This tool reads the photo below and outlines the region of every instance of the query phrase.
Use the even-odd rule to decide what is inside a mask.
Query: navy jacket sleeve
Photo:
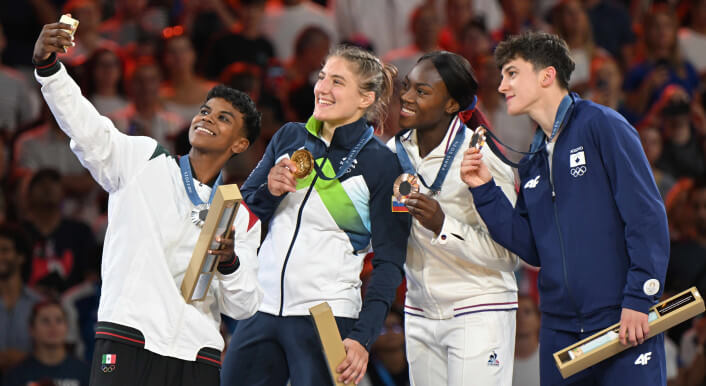
[[[287,129],[287,124],[278,130],[275,134],[267,146],[264,155],[248,177],[241,189],[241,193],[246,203],[252,212],[260,219],[263,224],[268,223],[272,215],[285,195],[275,196],[270,193],[267,184],[269,171],[274,165],[277,158],[276,150],[283,134]]]
[[[591,120],[589,124],[593,140],[597,146],[612,189],[615,203],[625,225],[624,232],[629,260],[629,266],[622,307],[631,309],[645,313],[660,298],[664,284],[669,255],[669,236],[666,212],[650,167],[640,143],[636,130],[614,112],[606,111]],[[646,280],[655,279],[659,281],[659,292],[649,296],[644,288]]]
[[[402,172],[398,162],[394,155],[385,148],[385,158],[380,165],[396,165],[390,167],[380,168],[375,180],[375,184],[371,187],[369,207],[374,256],[372,260],[373,269],[359,317],[348,337],[358,341],[369,350],[371,345],[377,338],[404,275],[403,267],[406,256],[407,241],[411,225],[411,216],[407,213],[392,212],[392,188],[396,177]]]
[[[476,207],[494,240],[517,255],[527,263],[534,266],[541,266],[529,221],[524,199],[522,188],[520,188],[515,208],[492,179],[487,183],[470,189]]]

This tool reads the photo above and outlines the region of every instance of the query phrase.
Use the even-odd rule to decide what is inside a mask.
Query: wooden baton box
[[[187,303],[201,300],[206,296],[208,289],[218,267],[219,259],[217,255],[208,254],[208,249],[217,250],[221,248],[221,244],[213,240],[218,236],[230,237],[233,231],[232,226],[234,220],[242,198],[240,191],[236,184],[220,185],[214,196],[203,226],[181,285],[181,292],[184,299]]]
[[[317,332],[321,342],[323,350],[329,369],[333,385],[338,386],[346,385],[342,382],[337,380],[340,373],[336,372],[337,367],[346,357],[346,353],[344,345],[333,314],[328,302],[324,302],[308,309],[313,317]]]
[[[554,353],[554,360],[563,378],[567,378],[591,366],[630,348],[621,344],[618,337],[619,323],[618,323],[587,338]],[[703,298],[694,286],[650,308],[648,315],[649,327],[649,333],[645,339],[648,339],[678,324],[703,312],[705,308]]]

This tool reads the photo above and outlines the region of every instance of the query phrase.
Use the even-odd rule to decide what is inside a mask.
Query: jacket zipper
[[[573,305],[577,316],[579,320],[580,333],[584,333],[583,323],[583,319],[574,297],[571,292],[569,285],[566,260],[566,256],[562,234],[559,220],[557,202],[556,204],[557,197],[553,180],[553,168],[549,167],[548,158],[544,157],[547,162],[547,168],[549,168],[550,180],[550,184],[552,192],[552,202],[554,214],[555,224],[556,225],[559,238],[560,247],[562,259],[562,263],[564,282],[569,299]],[[555,147],[551,156],[553,162],[556,154],[556,140],[555,142]]]
[[[284,287],[285,273],[289,258],[298,234],[299,228],[300,228],[303,211],[305,205],[308,200],[318,178],[318,173],[315,172],[314,178],[307,191],[298,211],[297,219],[293,236],[286,254],[281,273],[280,288],[280,304],[278,316],[283,316],[284,296]],[[322,165],[328,160],[329,149],[328,147]]]

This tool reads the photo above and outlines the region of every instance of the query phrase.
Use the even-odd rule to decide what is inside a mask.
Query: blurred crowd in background
[[[227,166],[227,182],[241,184],[260,158],[271,136],[286,121],[307,121],[313,109],[313,89],[320,66],[332,45],[344,42],[365,47],[400,69],[400,81],[422,54],[440,49],[459,53],[471,62],[480,85],[478,106],[488,117],[494,129],[522,133],[535,127],[527,116],[513,117],[506,114],[504,97],[497,91],[501,76],[492,56],[495,45],[506,37],[533,29],[555,33],[566,39],[576,65],[569,87],[583,97],[615,109],[636,127],[668,212],[672,244],[665,297],[695,285],[706,294],[706,64],[706,0],[113,0],[27,0],[0,2],[0,368],[5,385],[25,385],[30,374],[83,382],[91,356],[100,286],[100,255],[106,227],[107,194],[99,188],[71,151],[68,138],[60,130],[40,94],[31,63],[33,46],[43,24],[56,22],[66,12],[80,21],[74,46],[58,57],[96,108],[126,134],[153,136],[175,155],[188,153],[187,128],[212,85],[222,83],[249,93],[263,115],[262,135],[247,152],[232,159]],[[538,348],[539,316],[535,269],[525,265],[517,273],[521,293],[517,321],[515,385],[538,385]],[[706,325],[705,318],[686,322],[667,333],[669,385],[706,385],[704,352]],[[366,383],[373,385],[408,385],[403,325],[404,313],[396,305],[372,351]],[[398,100],[393,100],[384,130],[375,131],[383,141],[397,133]],[[225,323],[223,329],[226,339],[233,325]],[[401,287],[398,300],[402,305],[405,290]]]

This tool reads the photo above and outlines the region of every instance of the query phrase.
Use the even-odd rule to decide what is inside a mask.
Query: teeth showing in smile
[[[199,126],[195,128],[195,131],[200,131],[208,134],[212,136],[216,136],[214,135],[216,134],[211,131],[202,127]]]
[[[327,100],[319,98],[318,101],[319,104],[327,105],[331,105],[335,103],[334,102]]]
[[[402,112],[403,113],[408,115],[412,115],[416,113],[415,112],[404,107],[403,106],[401,110]]]

